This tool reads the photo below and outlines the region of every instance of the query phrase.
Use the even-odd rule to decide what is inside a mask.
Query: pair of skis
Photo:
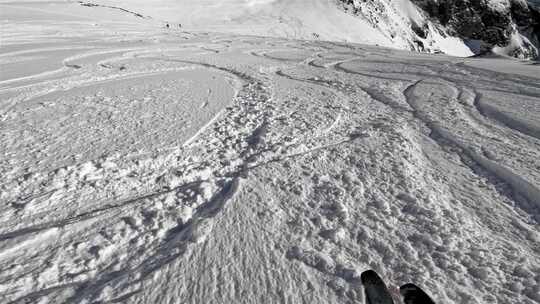
[[[390,292],[384,282],[376,272],[372,270],[368,270],[361,274],[361,279],[365,292],[366,300],[367,304],[395,304]],[[411,283],[408,283],[400,287],[400,292],[404,304],[436,304],[421,288]]]

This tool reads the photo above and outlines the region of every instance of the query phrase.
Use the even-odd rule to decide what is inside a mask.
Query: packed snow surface
[[[394,293],[400,285],[413,281],[440,303],[540,303],[540,85],[538,65],[499,59],[465,59],[405,52],[373,46],[164,29],[127,11],[60,1],[7,2],[0,4],[1,39],[0,63],[0,303],[364,303],[359,273],[372,268],[382,275]]]

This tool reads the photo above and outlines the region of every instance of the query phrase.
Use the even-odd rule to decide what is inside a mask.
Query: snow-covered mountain
[[[403,39],[414,50],[433,52],[455,53],[452,47],[456,48],[465,45],[475,54],[493,50],[497,53],[522,58],[536,58],[538,54],[540,17],[540,11],[533,1],[529,3],[525,0],[490,0],[486,1],[472,0],[383,0],[377,1],[339,0],[343,5],[345,9],[367,20],[397,43],[403,43]],[[463,41],[451,44],[444,37],[455,37]]]
[[[376,29],[387,37],[395,47],[417,51],[437,53],[444,53],[459,56],[469,56],[475,53],[466,42],[457,35],[451,35],[448,29],[440,25],[434,20],[423,10],[409,0],[389,0],[371,1],[349,0],[337,0],[338,5],[345,11],[368,22]]]
[[[94,0],[95,3],[121,6],[153,17],[158,20],[179,24],[188,29],[204,30],[314,40],[329,40],[364,43],[418,51],[435,53],[439,52],[457,56],[469,56],[492,50],[497,53],[522,58],[534,58],[538,57],[540,10],[533,0],[529,3],[525,0],[452,0],[448,1],[432,0],[265,0],[157,0],[150,1],[134,0]]]
[[[470,41],[478,41],[486,50],[495,47],[495,51],[501,52],[515,57],[526,58],[533,58],[538,56],[538,50],[540,30],[540,11],[532,0],[530,4],[525,0],[493,0],[489,1],[467,0],[450,1],[418,0],[411,0],[424,10],[439,26],[447,29],[450,34],[461,37]]]

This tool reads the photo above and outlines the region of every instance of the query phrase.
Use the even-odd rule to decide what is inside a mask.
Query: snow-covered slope
[[[156,0],[152,1],[132,0],[98,0],[92,2],[107,5],[115,5],[131,9],[152,16],[156,19],[167,22],[176,28],[180,23],[184,30],[200,30],[236,33],[241,34],[259,35],[300,39],[358,42],[388,46],[404,47],[393,42],[381,32],[377,30],[367,21],[348,14],[339,8],[334,1],[322,0],[227,0],[220,1],[210,0]]]
[[[405,49],[445,53],[458,56],[469,56],[474,54],[468,46],[459,38],[445,36],[430,23],[429,37],[419,38],[414,29],[422,27],[426,22],[426,16],[407,0],[402,0],[397,2],[388,0],[345,5],[337,0],[269,0],[265,1],[227,0],[222,1],[208,0],[156,0],[152,1],[132,0],[97,0],[91,2],[104,5],[125,7],[177,27],[180,23],[185,30],[201,30],[300,39],[363,43]]]
[[[414,53],[366,45],[259,37],[225,33],[191,32],[160,28],[133,8],[115,9],[55,1],[1,2],[0,9],[0,303],[365,303],[359,273],[370,268],[381,274],[394,294],[401,284],[412,282],[424,288],[439,304],[540,303],[540,93],[538,65],[501,59],[474,58],[470,59]]]
[[[388,46],[400,49],[409,49],[421,51],[440,52],[458,56],[469,56],[474,54],[471,50],[460,38],[450,37],[430,23],[429,37],[419,38],[414,30],[427,24],[425,15],[408,0],[393,1],[387,0],[349,3],[332,0],[269,0],[265,1],[227,0],[223,1],[207,0],[203,1],[189,0],[161,0],[157,1],[127,0],[114,1],[110,0],[97,0],[93,2],[109,5],[118,5],[136,10],[161,20],[165,20],[174,25],[181,23],[184,29],[195,30],[204,30],[300,39],[364,43],[375,45]]]
[[[301,39],[342,41],[374,44],[402,49],[430,52],[440,52],[457,56],[468,56],[484,52],[495,48],[496,53],[523,58],[535,58],[538,54],[538,35],[540,20],[540,11],[523,0],[502,0],[453,2],[432,0],[388,0],[370,1],[348,0],[230,0],[217,1],[213,0],[154,0],[150,1],[136,0],[96,0],[92,3],[119,6],[138,11],[162,21],[168,21],[174,25],[181,24],[187,30],[205,30]]]

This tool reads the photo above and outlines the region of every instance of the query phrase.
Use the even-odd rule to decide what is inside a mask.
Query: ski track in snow
[[[537,78],[476,68],[457,58],[409,53],[371,46],[223,34],[162,31],[147,33],[97,29],[85,31],[84,41],[78,35],[58,37],[57,31],[38,31],[31,52],[21,44],[27,32],[22,29],[1,45],[0,64],[3,71],[0,83],[0,254],[0,303],[364,303],[359,273],[372,268],[385,277],[391,290],[409,281],[421,286],[439,303],[540,303],[540,89]]]

